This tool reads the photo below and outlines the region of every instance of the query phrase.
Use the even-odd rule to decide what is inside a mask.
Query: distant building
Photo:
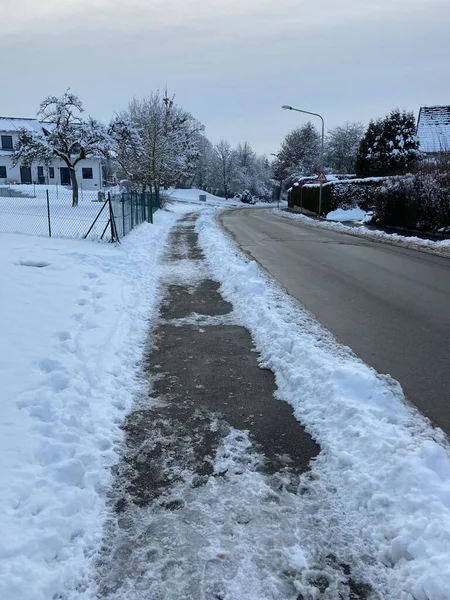
[[[417,126],[417,135],[419,139],[421,151],[428,154],[437,154],[443,152],[450,152],[450,106],[433,106],[429,107],[421,107],[419,114]]]
[[[30,166],[19,164],[12,166],[12,154],[18,139],[19,129],[24,127],[32,131],[45,134],[46,128],[50,129],[53,125],[40,122],[36,119],[0,117],[0,185],[9,184],[38,184],[47,185],[56,183],[65,186],[70,186],[70,180],[69,169],[62,160],[55,159],[48,165],[34,163]],[[75,168],[79,185],[88,190],[100,190],[102,186],[102,168],[100,160],[92,159],[86,159],[79,162]]]

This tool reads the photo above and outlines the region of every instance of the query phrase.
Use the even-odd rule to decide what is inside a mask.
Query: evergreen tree
[[[356,172],[359,177],[396,175],[406,173],[414,162],[420,159],[419,142],[415,132],[415,120],[412,112],[396,109],[384,118],[370,122],[366,132],[361,141],[356,161]]]

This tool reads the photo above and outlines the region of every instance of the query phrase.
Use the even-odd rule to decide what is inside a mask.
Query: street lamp
[[[319,117],[322,123],[322,128],[321,151],[321,164],[320,169],[323,173],[324,165],[324,133],[325,129],[324,124],[324,119],[320,114],[300,109],[287,105],[283,105],[281,109],[294,111]],[[320,182],[319,197],[319,219],[321,215],[322,195],[322,181]]]
[[[280,178],[280,190],[278,195],[277,208],[279,209],[281,199],[282,195],[283,183],[283,178]],[[279,157],[279,153],[271,153],[271,156],[273,156],[277,158]]]

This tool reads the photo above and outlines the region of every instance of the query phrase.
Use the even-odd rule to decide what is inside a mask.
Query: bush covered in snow
[[[339,208],[350,208],[358,206],[365,210],[371,210],[374,198],[375,190],[382,185],[385,179],[381,178],[368,178],[366,179],[351,179],[332,181],[324,185],[322,191],[322,214],[326,214]],[[318,212],[319,194],[320,186],[316,183],[312,183],[301,185],[300,181],[300,185],[294,186],[289,193],[289,207],[302,207],[307,210],[313,212]]]
[[[393,178],[375,192],[373,205],[374,213],[373,222],[387,226],[400,227],[413,230],[450,232],[450,171],[433,171],[422,170],[411,176],[400,178]]]
[[[240,201],[243,203],[251,204],[254,202],[252,194],[247,190],[245,190],[240,196]]]

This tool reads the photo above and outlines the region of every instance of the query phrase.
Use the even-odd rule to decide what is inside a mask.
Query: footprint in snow
[[[76,300],[76,304],[80,306],[84,306],[88,304],[88,300],[83,298]]]
[[[72,339],[70,332],[66,331],[59,331],[61,332],[56,332],[55,337],[61,342],[67,341]]]
[[[47,358],[40,360],[37,364],[42,373],[46,374],[50,373],[54,371],[59,371],[64,370],[63,366],[59,361]]]

